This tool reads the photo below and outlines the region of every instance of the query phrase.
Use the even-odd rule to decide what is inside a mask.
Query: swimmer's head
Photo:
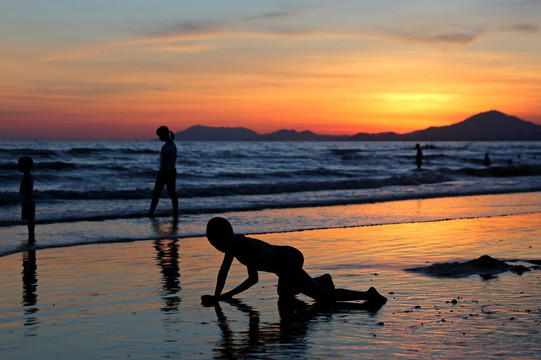
[[[210,243],[216,248],[220,251],[225,252],[225,248],[227,244],[227,242],[234,234],[232,226],[229,221],[224,218],[220,217],[214,217],[208,221],[206,231],[206,235]]]

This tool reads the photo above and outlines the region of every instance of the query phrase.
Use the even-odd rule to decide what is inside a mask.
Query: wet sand
[[[315,207],[267,209],[255,211],[240,211],[224,213],[202,214],[186,214],[182,212],[178,223],[174,225],[169,217],[159,217],[151,220],[147,218],[121,218],[96,221],[86,221],[41,223],[37,220],[35,249],[86,244],[150,240],[173,237],[180,238],[203,236],[207,222],[211,216],[223,216],[233,222],[237,231],[243,233],[266,233],[296,231],[310,229],[338,228],[359,226],[427,222],[433,221],[534,213],[539,213],[541,208],[541,192],[482,195],[421,199],[400,200],[384,202]],[[25,251],[24,241],[27,237],[27,228],[23,225],[0,227],[0,256]]]
[[[534,270],[522,273],[501,272],[488,279],[475,275],[460,277],[438,277],[404,271],[408,268],[441,263],[464,262],[487,255],[499,260],[541,258],[541,213],[509,216],[266,234],[257,237],[270,242],[298,247],[305,254],[305,269],[312,275],[331,273],[337,286],[362,290],[373,286],[390,299],[378,312],[346,307],[332,309],[313,306],[311,299],[300,296],[294,307],[278,307],[275,275],[261,274],[259,283],[230,303],[223,303],[217,308],[200,306],[200,295],[212,293],[221,257],[203,238],[167,238],[126,243],[85,245],[23,252],[0,258],[0,358],[19,359],[133,359],[178,358],[186,359],[233,358],[244,355],[250,358],[515,358],[537,358],[541,352],[541,271]],[[226,288],[238,284],[247,275],[244,268],[234,264]]]

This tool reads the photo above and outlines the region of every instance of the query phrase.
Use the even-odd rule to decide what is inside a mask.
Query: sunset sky
[[[179,132],[193,125],[247,127],[264,134],[280,129],[311,130],[320,134],[348,134],[390,131],[401,133],[459,122],[474,114],[494,109],[541,125],[541,0],[455,0],[446,2],[429,0],[237,1],[109,0],[77,1],[44,0],[0,1],[0,140],[67,139],[141,140],[155,138],[154,130],[161,124]]]

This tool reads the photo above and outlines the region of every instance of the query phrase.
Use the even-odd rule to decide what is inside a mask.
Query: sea
[[[372,359],[391,358],[420,359],[538,359],[541,352],[540,323],[541,274],[539,270],[541,203],[541,142],[423,142],[424,163],[419,171],[415,164],[415,142],[178,142],[177,184],[181,216],[173,218],[171,204],[164,190],[154,219],[147,216],[159,162],[160,141],[135,142],[0,142],[0,359],[137,358],[227,359],[236,358],[273,359]],[[389,299],[380,309],[367,309],[362,303],[318,304],[302,294],[288,307],[278,301],[275,275],[261,272],[258,284],[233,299],[209,308],[201,305],[200,295],[212,293],[223,256],[204,239],[205,225],[212,216],[228,217],[237,233],[246,233],[273,244],[294,246],[304,253],[306,271],[313,276],[330,273],[337,287],[362,290],[372,286]],[[26,244],[27,229],[20,219],[18,157],[30,155],[35,161],[36,243]],[[456,264],[477,259],[486,254],[499,264],[528,266],[528,270],[498,273],[481,268],[463,276],[456,269]],[[228,273],[227,290],[246,279],[246,268],[235,261]],[[432,267],[433,263],[450,271],[440,276],[405,269]],[[490,155],[490,167],[482,164],[486,152]]]
[[[278,221],[265,221],[262,213],[274,210],[302,209],[360,204],[382,204],[386,202],[490,194],[541,192],[541,142],[421,142],[424,155],[422,169],[415,166],[415,142],[176,142],[178,150],[177,169],[177,192],[179,199],[181,229],[178,236],[200,236],[204,234],[204,226],[190,227],[191,219],[200,224],[216,214],[261,214],[251,218],[250,226],[242,229],[249,232],[283,231]],[[37,238],[46,233],[38,243],[43,247],[71,245],[87,242],[95,235],[95,241],[102,242],[154,237],[143,229],[133,233],[133,229],[148,221],[147,215],[158,167],[161,141],[89,142],[0,141],[0,234],[0,256],[17,251],[25,229],[20,219],[19,188],[22,175],[17,168],[17,158],[27,155],[33,158],[34,194],[36,205]],[[395,214],[388,219],[382,210],[380,215],[367,219],[362,216],[351,217],[346,224],[338,220],[338,216],[321,216],[316,220],[303,222],[300,216],[284,230],[296,230],[418,221],[415,214]],[[171,215],[171,204],[165,189],[156,212],[157,219],[168,219]],[[117,229],[109,235],[105,229],[114,221],[124,221],[126,236],[119,235]],[[76,228],[100,229],[83,233],[52,235],[62,224],[62,229]],[[489,167],[482,163],[486,153],[492,159]]]

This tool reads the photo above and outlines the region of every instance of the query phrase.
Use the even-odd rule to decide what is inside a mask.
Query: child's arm
[[[222,264],[218,273],[217,281],[215,290],[214,297],[218,299],[220,296],[223,289],[225,285],[229,270],[232,263],[234,257],[231,251],[226,251]]]
[[[232,298],[233,296],[246,290],[258,282],[258,272],[256,268],[248,267],[248,278],[235,288],[225,293],[221,293],[225,285],[228,273],[234,257],[231,251],[226,251],[222,264],[219,271],[214,295],[203,295],[201,298],[204,305],[209,305],[215,303],[216,301],[228,299]]]
[[[218,299],[229,299],[238,294],[248,289],[252,286],[256,284],[258,281],[258,272],[256,269],[252,268],[248,268],[248,278],[239,285],[233,289],[229,291],[218,296]]]
[[[203,295],[201,298],[203,305],[208,306],[216,304],[218,300],[220,300],[221,296],[221,292],[224,288],[228,273],[234,257],[230,251],[226,251],[222,264],[219,271],[217,281],[214,295]]]

